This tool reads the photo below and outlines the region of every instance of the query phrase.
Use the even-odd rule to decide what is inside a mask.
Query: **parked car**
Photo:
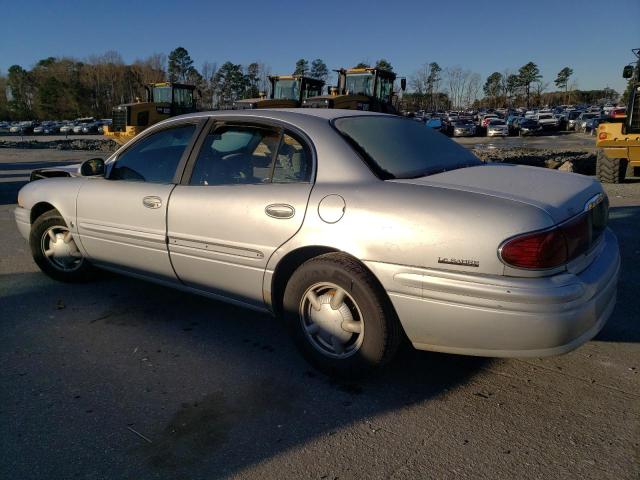
[[[92,123],[87,123],[83,124],[82,129],[82,133],[85,134],[96,134],[98,133],[98,129],[100,125],[98,122],[90,122]]]
[[[539,112],[534,118],[542,127],[544,129],[557,130],[559,126],[559,120],[555,115],[550,112]]]
[[[474,136],[476,133],[476,127],[472,120],[468,119],[459,119],[452,124],[452,136],[456,137],[469,136]]]
[[[59,132],[62,134],[69,134],[73,133],[73,130],[75,126],[73,123],[66,123],[60,127]]]
[[[609,117],[605,116],[598,116],[600,117],[595,117],[587,120],[585,124],[585,128],[584,129],[585,133],[588,133],[592,135],[595,135],[598,125],[601,123],[609,120]]]
[[[9,131],[11,133],[23,135],[33,133],[34,128],[38,125],[32,121],[22,121],[11,126]]]
[[[616,237],[607,227],[608,201],[600,183],[590,177],[534,167],[484,163],[450,139],[403,117],[369,112],[311,109],[299,111],[273,110],[198,113],[175,117],[151,126],[105,160],[94,158],[66,171],[72,178],[46,178],[28,183],[20,190],[15,216],[20,233],[29,241],[36,264],[53,279],[72,282],[89,280],[94,267],[101,267],[281,316],[304,355],[320,369],[350,376],[390,361],[405,335],[417,349],[495,357],[537,357],[566,353],[590,339],[602,328],[614,307],[620,259]]]
[[[517,127],[518,125],[518,132],[520,136],[535,135],[539,134],[543,131],[542,127],[536,120],[529,118],[524,118],[518,122]]]
[[[609,114],[610,118],[622,118],[626,117],[626,107],[618,107],[620,108],[615,108],[610,111]]]
[[[426,121],[426,126],[430,128],[439,130],[443,128],[443,124],[442,120],[438,117],[432,117]]]
[[[566,124],[566,128],[568,131],[575,130],[575,126],[577,118],[582,114],[582,111],[578,110],[574,110],[568,112]]]
[[[513,134],[517,134],[518,131],[518,127],[517,122],[522,119],[524,119],[525,118],[517,115],[518,114],[515,114],[508,116],[506,122],[508,128],[508,132],[511,136]]]
[[[486,134],[488,137],[497,136],[508,136],[509,132],[507,124],[503,120],[497,119],[492,119],[487,125]]]
[[[584,112],[576,119],[574,129],[579,132],[586,132],[586,124],[588,120],[601,116],[599,114],[595,113],[588,112]]]
[[[480,125],[482,128],[486,128],[487,126],[490,121],[495,119],[499,119],[498,115],[494,114],[487,114],[482,117]]]
[[[56,122],[52,122],[44,127],[43,133],[48,134],[48,135],[55,134],[60,132],[60,124]]]

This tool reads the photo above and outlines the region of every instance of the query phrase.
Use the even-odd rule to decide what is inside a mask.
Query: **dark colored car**
[[[518,131],[520,136],[531,135],[536,135],[541,133],[543,129],[541,125],[536,121],[532,119],[525,118],[518,122]]]

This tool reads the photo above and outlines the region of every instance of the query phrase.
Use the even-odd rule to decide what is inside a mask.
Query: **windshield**
[[[275,82],[273,99],[281,99],[298,100],[300,95],[300,81],[292,79],[290,80],[286,80],[279,79]]]
[[[360,74],[348,74],[346,78],[346,83],[345,85],[346,93],[355,95],[360,94],[371,96],[373,96],[373,75],[370,73],[364,73]]]
[[[170,103],[172,100],[171,87],[167,86],[161,87],[153,87],[152,98],[154,102],[161,103]]]
[[[322,95],[321,94],[322,86],[322,84],[318,83],[307,82],[305,91],[303,93],[304,98],[309,98]]]
[[[481,161],[467,150],[440,133],[425,127],[420,123],[400,117],[376,115],[338,118],[333,122],[335,127],[361,156],[379,178],[386,179],[414,178],[463,167],[480,165]]]

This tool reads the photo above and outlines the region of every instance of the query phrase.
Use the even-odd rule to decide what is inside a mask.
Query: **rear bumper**
[[[494,357],[536,357],[562,354],[577,348],[597,334],[607,321],[615,305],[620,262],[617,240],[611,231],[607,230],[599,247],[599,253],[590,265],[578,274],[564,273],[544,278],[525,278],[485,276],[422,269],[370,262],[366,263],[380,280],[387,291],[407,335],[417,349],[461,354]]]

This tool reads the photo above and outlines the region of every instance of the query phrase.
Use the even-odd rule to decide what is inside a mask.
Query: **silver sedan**
[[[351,376],[391,360],[405,335],[417,349],[496,357],[544,356],[565,353],[588,341],[601,329],[614,308],[620,260],[616,238],[607,227],[608,202],[599,183],[588,177],[532,167],[484,163],[443,135],[402,117],[357,111],[296,109],[198,113],[169,119],[146,130],[105,160],[93,159],[66,171],[40,172],[20,191],[15,216],[20,233],[29,241],[35,262],[45,273],[58,280],[73,282],[91,279],[97,266],[283,317],[303,355],[321,369]]]

